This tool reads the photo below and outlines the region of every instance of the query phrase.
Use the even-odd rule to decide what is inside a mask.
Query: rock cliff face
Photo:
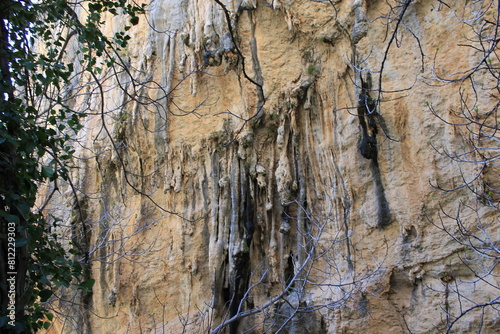
[[[54,324],[53,332],[120,333],[284,332],[289,333],[406,333],[477,332],[492,333],[498,330],[499,271],[498,266],[498,213],[491,201],[500,182],[494,161],[471,163],[499,153],[481,152],[481,124],[495,130],[498,100],[496,44],[489,50],[495,29],[497,3],[484,1],[280,0],[155,0],[138,26],[130,30],[130,45],[120,53],[122,67],[105,71],[102,87],[89,86],[75,104],[93,112],[75,142],[77,168],[72,175],[80,193],[79,206],[65,194],[51,212],[69,222],[81,219],[74,212],[83,210],[88,231],[85,241],[95,283],[92,294],[77,296],[81,304],[68,310],[70,318]],[[110,33],[125,26],[125,20],[115,18],[108,23]],[[489,144],[500,138],[494,131]],[[460,153],[463,161],[452,157]]]

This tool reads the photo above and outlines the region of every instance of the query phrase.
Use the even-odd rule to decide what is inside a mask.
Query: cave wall
[[[74,102],[76,106],[85,103],[97,114],[87,118],[76,145],[74,178],[78,182],[90,232],[89,258],[96,281],[89,303],[68,324],[56,323],[52,331],[100,333],[198,333],[231,318],[238,312],[264,307],[262,312],[235,321],[226,328],[227,333],[278,331],[296,307],[322,307],[291,319],[282,329],[290,333],[419,333],[444,331],[452,315],[468,307],[469,300],[449,291],[480,297],[494,296],[498,281],[468,284],[484,266],[483,260],[463,264],[468,251],[440,229],[442,209],[453,211],[461,200],[468,200],[472,194],[461,190],[446,195],[432,187],[433,181],[460,182],[456,166],[434,148],[454,149],[464,144],[460,132],[431,113],[429,102],[446,121],[454,118],[450,111],[459,106],[458,84],[435,85],[432,71],[459,72],[472,65],[481,54],[463,52],[457,45],[465,30],[455,14],[462,4],[441,5],[439,1],[413,1],[406,10],[400,33],[386,54],[394,24],[381,17],[390,12],[386,1],[225,0],[224,8],[214,0],[159,0],[152,2],[138,27],[131,28],[131,43],[120,55],[137,81],[133,83],[124,71],[106,81],[104,101],[95,93]],[[482,320],[480,314],[473,311],[453,329],[459,332],[475,332]],[[486,311],[482,330],[493,333],[496,316]],[[74,203],[70,202],[51,209],[68,219]],[[127,25],[123,18],[113,18],[108,25],[111,32]],[[495,221],[496,217],[486,209],[480,211],[484,220]],[[474,175],[476,166],[463,165],[463,175]],[[471,214],[463,219],[473,224],[476,217]],[[380,81],[385,91],[378,97]],[[494,225],[490,235],[499,235]],[[98,114],[103,103],[106,113]]]

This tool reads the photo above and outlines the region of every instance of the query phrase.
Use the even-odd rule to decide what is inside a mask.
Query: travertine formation
[[[443,152],[457,152],[468,142],[455,111],[460,109],[460,91],[466,91],[461,82],[442,83],[436,78],[471,69],[484,54],[464,46],[474,30],[461,20],[475,11],[460,1],[293,0],[155,0],[148,7],[147,15],[131,31],[131,44],[119,53],[124,65],[116,75],[108,70],[104,96],[88,94],[74,105],[85,104],[97,114],[87,118],[78,139],[74,174],[89,231],[88,255],[96,281],[92,295],[80,296],[83,306],[70,308],[71,320],[56,323],[51,331],[99,333],[204,333],[229,320],[226,333],[260,332],[314,333],[442,333],[453,323],[452,332],[496,332],[500,317],[495,307],[468,309],[498,297],[499,272],[490,259],[478,255],[445,232],[460,233],[456,222],[445,214],[456,215],[461,203],[475,202],[476,195],[464,188],[446,194],[432,186],[452,188],[475,176],[478,165],[453,163]],[[494,244],[499,238],[497,212],[479,203],[476,210],[465,210],[461,222],[473,230],[480,220]],[[78,220],[73,200],[63,194],[59,206],[51,211],[69,221]],[[479,90],[479,107],[497,102],[499,98]],[[108,21],[110,32],[123,28],[127,22],[119,18]],[[477,278],[493,267],[493,271],[483,279]]]

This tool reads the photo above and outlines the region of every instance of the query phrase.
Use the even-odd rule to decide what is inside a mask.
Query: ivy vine
[[[45,217],[42,210],[34,210],[40,184],[52,182],[56,191],[58,182],[71,182],[69,175],[74,151],[70,141],[82,127],[82,120],[87,114],[73,110],[67,101],[71,101],[71,82],[85,75],[97,76],[104,68],[114,66],[115,62],[113,55],[127,44],[130,38],[126,31],[139,22],[139,16],[144,12],[145,6],[124,0],[112,1],[97,0],[74,2],[64,0],[40,1],[19,1],[5,0],[0,2],[0,265],[1,312],[0,317],[0,331],[4,333],[24,333],[50,327],[54,316],[45,304],[59,287],[73,288],[91,292],[94,281],[89,277],[89,268],[85,254],[85,242],[80,240],[62,241],[52,220]],[[129,24],[121,31],[109,36],[105,35],[101,28],[105,19],[116,15],[127,15]],[[65,55],[70,43],[78,43],[79,65],[67,61]],[[81,229],[85,232],[84,221],[76,218],[75,223],[82,224]]]

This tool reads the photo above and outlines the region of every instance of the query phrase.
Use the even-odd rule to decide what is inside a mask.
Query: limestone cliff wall
[[[132,31],[130,44],[120,55],[123,66],[117,73],[104,73],[103,98],[93,86],[74,105],[84,105],[96,115],[88,117],[75,145],[78,169],[73,171],[89,231],[88,254],[96,284],[91,295],[81,300],[87,305],[72,310],[72,320],[54,325],[53,332],[124,333],[202,333],[246,311],[225,327],[226,333],[260,332],[317,333],[442,333],[462,312],[466,314],[452,325],[453,332],[495,332],[499,316],[494,307],[464,312],[473,306],[498,298],[498,259],[479,256],[444,231],[460,232],[455,219],[461,205],[477,203],[461,214],[462,223],[477,232],[478,222],[498,246],[498,211],[484,205],[467,187],[446,194],[432,186],[453,188],[478,175],[479,165],[453,162],[442,152],[457,152],[469,146],[471,138],[456,111],[473,98],[471,82],[443,82],[440,78],[471,69],[485,54],[466,46],[481,23],[464,21],[485,2],[343,0],[325,1],[281,0],[156,0],[149,4],[147,14]],[[488,108],[498,102],[498,96],[485,89],[475,89],[479,102],[470,107]],[[67,194],[53,211],[71,221],[76,207]],[[490,76],[478,72],[474,85],[491,85]],[[119,18],[109,21],[110,32],[127,24]],[[494,171],[489,174],[492,183],[497,177]]]

